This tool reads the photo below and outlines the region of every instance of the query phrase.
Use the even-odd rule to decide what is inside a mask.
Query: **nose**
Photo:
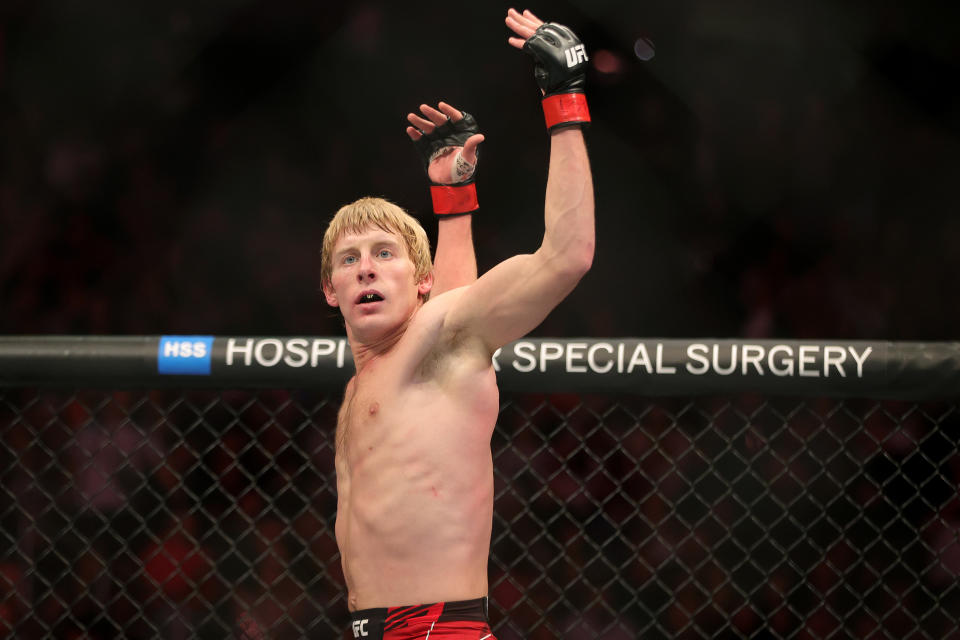
[[[373,261],[369,256],[363,255],[360,259],[359,268],[357,272],[358,281],[363,282],[367,282],[374,281],[376,278]]]

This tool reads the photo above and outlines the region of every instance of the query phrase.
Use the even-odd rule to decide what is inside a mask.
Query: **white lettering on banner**
[[[345,340],[339,340],[337,345],[331,340],[314,340],[311,349],[311,367],[316,367],[320,358],[331,355],[336,348],[339,351],[338,356],[337,367],[342,369],[342,351],[346,342]]]
[[[231,338],[228,340],[225,361],[227,366],[232,366],[234,355],[237,352],[244,354],[244,365],[250,367],[252,355],[252,339],[247,339],[243,347],[238,346],[235,338]]]
[[[277,364],[283,356],[284,350],[283,345],[279,339],[269,338],[257,341],[254,351],[254,356],[259,365],[266,367],[271,367]],[[273,356],[269,358],[264,357],[265,348],[269,346],[273,348]]]
[[[676,368],[672,366],[667,366],[663,365],[663,344],[658,342],[656,349],[657,356],[656,361],[656,372],[659,374],[673,374],[676,372]]]
[[[611,369],[614,365],[612,360],[601,366],[597,364],[595,359],[596,351],[603,349],[612,354],[614,350],[612,346],[608,343],[598,342],[589,347],[587,354],[588,365],[593,372],[598,373],[605,373]]]
[[[849,350],[853,358],[857,364],[857,376],[862,378],[863,372],[863,364],[871,352],[872,354],[872,347],[866,347],[862,355],[862,358],[858,358],[856,350],[852,347],[848,347]]]
[[[629,364],[628,363],[627,373],[632,373],[634,366],[643,366],[647,373],[652,373],[652,369],[646,347],[643,343],[638,343],[637,347],[635,348]]]
[[[771,371],[774,375],[780,377],[793,375],[793,368],[792,349],[784,345],[777,345],[770,349],[768,353],[768,364]],[[784,357],[783,362],[786,366],[781,368],[778,365],[774,355],[780,352],[786,352],[788,355]]]
[[[673,361],[665,355],[665,344],[637,342],[632,347],[626,342],[594,342],[520,341],[513,344],[510,366],[519,373],[546,372],[552,362],[558,362],[565,373],[626,374],[642,373],[664,375],[675,374],[680,366],[692,375],[713,374],[723,376],[738,374],[764,376],[768,373],[778,377],[848,377],[848,373],[862,379],[865,362],[874,350],[869,345],[860,352],[854,346],[805,344],[794,346],[783,344],[694,343],[686,345],[685,360]],[[317,367],[323,359],[334,358],[338,369],[344,367],[348,345],[346,338],[334,339],[281,338],[245,339],[228,338],[225,352],[225,365],[273,367],[282,363],[291,368]],[[163,357],[206,358],[210,350],[206,343],[197,341],[172,341],[163,344]],[[502,349],[497,349],[491,357],[494,370],[499,372],[505,363],[501,363]],[[848,371],[852,360],[857,372]]]
[[[528,364],[522,365],[515,360],[513,362],[513,367],[518,371],[525,373],[532,371],[537,365],[536,358],[533,354],[535,347],[534,343],[526,342],[519,342],[515,344],[514,353],[519,357],[525,358]]]
[[[510,366],[520,373],[547,372],[554,362],[558,363],[555,370],[568,373],[621,374],[643,373],[672,376],[682,366],[688,374],[697,376],[710,374],[719,376],[750,375],[764,376],[768,373],[778,377],[848,377],[848,373],[862,379],[864,364],[874,349],[866,346],[862,353],[852,346],[807,344],[797,345],[780,344],[764,345],[752,343],[693,343],[686,346],[685,359],[671,360],[665,353],[665,343],[623,342],[592,342],[521,341],[513,344]],[[493,353],[492,363],[495,370],[500,372],[502,349]],[[856,372],[848,371],[851,360],[856,364]]]
[[[540,371],[545,373],[548,360],[557,360],[562,359],[564,352],[564,348],[562,344],[553,342],[545,342],[547,341],[541,343],[540,355]]]
[[[168,341],[164,344],[163,353],[163,357],[190,358],[204,358],[207,354],[207,347],[205,342],[199,341]]]
[[[830,377],[830,365],[834,366],[841,377],[847,377],[842,365],[846,358],[846,350],[842,347],[829,345],[824,347],[824,377]]]
[[[856,364],[856,377],[863,378],[863,366],[874,348],[868,346],[861,353],[851,346],[806,344],[798,345],[776,344],[770,346],[758,344],[718,343],[694,343],[686,346],[686,361],[675,362],[665,356],[665,343],[636,343],[632,346],[623,342],[541,342],[538,347],[536,342],[523,341],[514,344],[512,367],[521,373],[547,372],[551,362],[563,362],[562,370],[568,373],[642,373],[665,375],[675,374],[678,366],[685,368],[687,373],[697,376],[709,374],[722,376],[747,375],[787,377],[797,376],[811,378],[836,376],[847,377],[848,371],[847,363],[852,359]],[[494,369],[500,371],[499,350],[494,353]]]
[[[574,365],[573,363],[574,359],[582,360],[583,356],[578,352],[587,348],[587,343],[578,342],[576,343],[567,343],[566,371],[569,373],[583,373],[587,371],[587,367],[584,365]]]
[[[709,369],[710,363],[705,354],[709,349],[707,345],[703,344],[693,344],[688,346],[687,351],[687,356],[692,360],[699,362],[701,366],[697,366],[687,363],[686,367],[689,372],[694,375],[704,375]]]
[[[230,338],[227,343],[225,362],[226,366],[233,366],[235,359],[242,357],[242,366],[251,366],[254,362],[263,367],[272,367],[278,365],[281,361],[293,369],[308,366],[316,368],[322,358],[333,356],[336,351],[336,368],[343,368],[346,340],[318,339],[292,338],[283,340],[275,338],[267,338],[256,340],[249,338],[242,341]]]
[[[306,350],[307,342],[304,338],[296,338],[286,341],[287,353],[284,357],[284,361],[288,366],[296,368],[304,366],[307,362],[308,355]]]
[[[819,377],[819,372],[815,369],[806,368],[808,364],[815,364],[816,360],[816,354],[819,350],[819,346],[807,345],[803,345],[799,347],[799,375],[802,377]]]
[[[729,375],[737,368],[737,345],[733,344],[731,347],[730,363],[729,367],[725,369],[720,366],[719,361],[719,349],[718,345],[714,345],[712,362],[715,373],[722,375]]]
[[[764,353],[763,347],[759,345],[746,344],[741,347],[742,374],[747,376],[748,366],[752,364],[758,374],[763,376],[764,372],[761,363]]]

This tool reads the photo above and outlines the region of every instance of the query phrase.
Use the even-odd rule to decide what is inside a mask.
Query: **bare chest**
[[[372,371],[366,371],[352,380],[349,386],[339,413],[337,428],[337,455],[353,466],[361,459],[386,445],[398,430],[414,418],[411,414],[411,395],[410,384],[401,377],[392,373],[390,367],[379,367]]]
[[[369,439],[371,428],[381,422],[381,401],[385,396],[374,392],[368,384],[362,384],[354,381],[348,389],[338,415],[336,438],[336,452],[338,457],[344,456],[357,445],[358,439],[362,440],[365,436]]]

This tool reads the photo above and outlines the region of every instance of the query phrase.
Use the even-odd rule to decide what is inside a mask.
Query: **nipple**
[[[369,414],[372,416],[377,414],[379,410],[379,405],[377,402],[373,402],[369,407]]]

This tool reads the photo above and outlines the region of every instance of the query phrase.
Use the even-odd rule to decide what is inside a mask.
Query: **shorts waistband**
[[[488,597],[469,600],[434,603],[430,604],[367,609],[351,612],[351,627],[352,637],[373,640],[381,638],[384,632],[392,630],[413,620],[425,620],[433,622],[471,621],[488,622]]]

